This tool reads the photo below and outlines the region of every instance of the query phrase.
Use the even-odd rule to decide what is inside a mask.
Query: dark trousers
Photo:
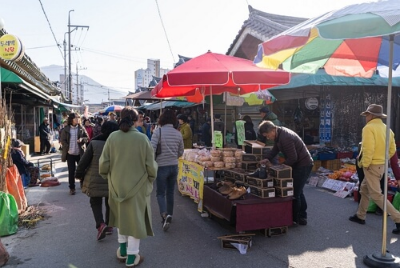
[[[293,204],[293,220],[294,222],[298,222],[299,218],[302,218],[307,219],[307,203],[305,197],[303,193],[303,189],[310,175],[313,166],[311,165],[312,166],[297,167],[292,169],[294,197]]]
[[[103,197],[90,197],[90,203],[92,210],[96,223],[96,228],[99,228],[102,222],[103,224],[104,222],[107,226],[109,222],[109,210],[108,197],[104,197],[105,205],[105,220],[103,217],[103,204],[102,206],[103,201]]]
[[[75,189],[75,177],[76,165],[79,163],[80,159],[80,155],[71,155],[67,153],[67,162],[68,170],[69,188],[71,189]]]
[[[46,138],[40,138],[40,153],[49,153],[51,148],[51,146],[49,140]]]

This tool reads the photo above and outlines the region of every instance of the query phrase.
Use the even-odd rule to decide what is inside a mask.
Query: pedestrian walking
[[[101,176],[109,181],[109,198],[110,214],[109,225],[118,228],[118,237],[119,247],[117,251],[117,258],[125,263],[127,267],[132,267],[139,264],[143,261],[143,256],[139,255],[139,250],[140,240],[148,236],[153,236],[150,197],[153,187],[153,182],[156,178],[157,174],[157,164],[154,159],[154,153],[149,139],[135,128],[134,124],[139,118],[138,111],[129,106],[121,110],[121,120],[119,124],[119,130],[111,134],[106,142],[101,156],[99,162],[99,172]]]
[[[101,240],[105,238],[106,234],[112,234],[113,228],[108,226],[109,222],[108,187],[108,181],[102,178],[99,173],[99,160],[105,143],[109,135],[113,132],[118,130],[118,125],[113,122],[105,122],[101,128],[101,134],[93,138],[89,144],[88,147],[80,160],[75,173],[75,178],[83,181],[82,188],[82,192],[90,197],[90,203],[96,224],[97,234],[97,241]],[[103,217],[103,199],[104,197],[105,211],[105,217]]]
[[[93,127],[90,120],[88,119],[84,119],[83,122],[84,127],[88,135],[88,140],[91,141],[91,140],[94,136],[93,135]]]
[[[380,182],[384,173],[386,142],[386,124],[383,123],[382,118],[388,117],[383,113],[383,109],[382,105],[372,104],[368,106],[367,110],[360,114],[366,118],[366,124],[362,131],[361,151],[362,157],[358,164],[363,168],[364,175],[364,179],[361,184],[360,189],[361,199],[358,208],[357,213],[349,218],[349,220],[360,224],[365,224],[366,215],[369,204],[369,198],[371,198],[377,206],[383,209],[384,196],[381,191]],[[395,223],[396,228],[391,231],[395,234],[400,234],[400,212],[394,208],[392,204],[386,199],[387,212]],[[394,138],[394,134],[390,129],[389,152],[389,157],[393,156],[396,152],[396,147]]]
[[[303,189],[310,175],[313,165],[313,160],[306,146],[300,137],[293,131],[284,127],[276,126],[272,121],[263,121],[259,126],[259,133],[267,139],[267,141],[273,141],[274,143],[273,148],[269,151],[265,157],[266,158],[259,163],[264,164],[269,164],[278,153],[282,152],[285,158],[284,164],[292,167],[293,187],[294,192],[293,209],[293,220],[295,224],[303,225],[307,225],[307,203],[303,191]]]
[[[40,147],[40,153],[41,155],[45,154],[49,154],[51,147],[50,141],[51,137],[51,133],[47,117],[45,117],[39,127]]]
[[[161,115],[159,119],[159,127],[153,134],[151,141],[151,144],[156,154],[158,142],[161,144],[161,153],[155,156],[158,165],[158,169],[156,183],[157,187],[156,192],[157,200],[162,221],[162,226],[164,231],[167,231],[172,221],[174,205],[174,192],[178,174],[178,158],[182,156],[184,151],[184,144],[182,136],[174,127],[176,123],[176,117],[173,110],[167,109]]]
[[[79,115],[75,113],[71,113],[68,117],[68,121],[67,125],[63,130],[61,134],[62,154],[61,158],[62,162],[67,162],[68,170],[69,187],[70,191],[69,190],[70,195],[75,195],[75,176],[76,166],[79,162],[81,157],[83,154],[85,149],[85,145],[88,141],[88,137],[87,133],[83,127],[79,123]]]

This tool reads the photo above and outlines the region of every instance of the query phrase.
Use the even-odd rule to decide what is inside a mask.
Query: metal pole
[[[215,148],[214,130],[214,118],[213,103],[212,86],[210,86],[210,95],[209,93],[210,99],[210,104],[211,108],[210,106],[211,120],[211,127],[212,143],[212,147]]]
[[[72,103],[72,83],[71,66],[71,30],[70,17],[70,13],[74,11],[75,10],[71,10],[69,11],[68,20],[68,40],[69,48],[68,46],[69,56],[69,62],[68,69],[69,67],[68,79],[68,83],[69,99]]]
[[[63,41],[64,49],[64,82],[63,80],[64,87],[63,85],[64,91],[64,97],[66,97],[67,93],[67,71],[66,54],[66,45],[67,47],[66,40],[66,39],[65,32],[64,37],[64,43]]]
[[[77,105],[80,105],[80,100],[79,102],[80,98],[79,85],[79,80],[78,67],[78,63],[80,62],[77,62],[76,67],[76,87],[77,101]]]

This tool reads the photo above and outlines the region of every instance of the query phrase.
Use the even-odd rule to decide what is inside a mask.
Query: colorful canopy
[[[394,34],[393,72],[393,76],[400,76],[400,34],[400,5],[398,0],[388,0],[377,2],[352,5],[339,10],[330,12],[316,18],[310,19],[282,33],[259,45],[258,53],[254,61],[257,66],[272,69],[277,69],[281,66],[283,70],[299,73],[316,73],[318,69],[323,68],[329,75],[353,76],[369,78],[378,71],[379,75],[383,77],[388,77],[389,51],[389,35]]]

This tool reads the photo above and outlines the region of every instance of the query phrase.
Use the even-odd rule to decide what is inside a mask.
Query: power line
[[[159,1],[155,0],[157,7],[158,12],[161,22],[163,28],[167,41],[171,55],[174,63],[175,63],[175,61],[171,46],[169,41],[168,37],[163,21],[159,7],[158,2]]]
[[[60,52],[62,57],[63,60],[64,58],[64,56],[61,50],[61,45],[58,43],[52,28],[49,20],[46,13],[42,3],[41,0],[39,0],[39,2],[41,6],[42,10],[47,21],[51,32],[55,41]]]

